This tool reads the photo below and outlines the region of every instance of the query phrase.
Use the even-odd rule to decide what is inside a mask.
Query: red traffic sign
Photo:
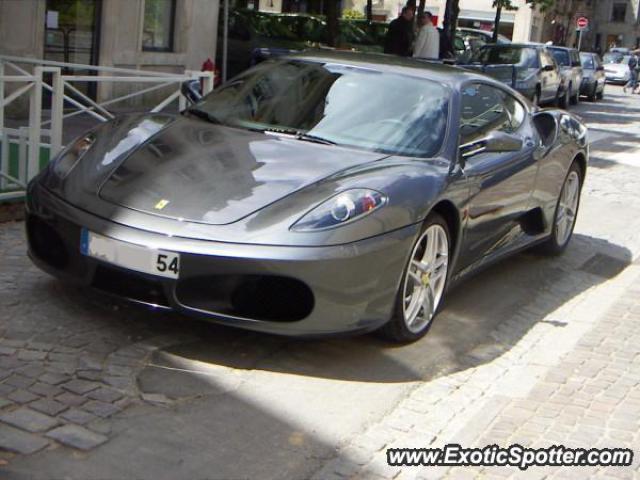
[[[578,28],[583,29],[587,28],[589,25],[589,19],[586,17],[578,17],[576,23]]]

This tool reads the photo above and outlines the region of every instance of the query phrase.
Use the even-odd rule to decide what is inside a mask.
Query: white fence
[[[88,115],[99,121],[104,122],[114,118],[113,106],[135,97],[167,89],[171,92],[149,111],[158,112],[177,101],[179,110],[186,108],[186,100],[180,89],[182,82],[201,78],[204,94],[213,89],[214,79],[212,72],[186,71],[182,74],[170,74],[159,72],[58,62],[7,56],[0,56],[0,200],[23,197],[28,182],[40,171],[42,154],[51,159],[63,148],[63,136],[64,120],[77,115]],[[93,82],[134,83],[141,88],[137,91],[119,96],[100,103],[93,100],[73,85],[77,82]],[[29,112],[27,125],[14,128],[7,127],[6,107],[21,96],[29,96]],[[43,89],[51,92],[51,108],[47,119],[43,119]],[[19,84],[6,96],[7,84]],[[73,75],[75,71],[90,71],[92,75]]]

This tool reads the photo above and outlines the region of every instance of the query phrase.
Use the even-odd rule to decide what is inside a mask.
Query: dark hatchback
[[[580,59],[583,70],[583,75],[580,90],[580,94],[588,97],[589,101],[595,101],[603,98],[606,82],[606,76],[602,60],[597,53],[581,52]]]

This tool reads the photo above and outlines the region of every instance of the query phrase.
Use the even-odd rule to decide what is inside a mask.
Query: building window
[[[142,49],[145,51],[173,51],[174,45],[175,8],[176,4],[176,0],[145,0],[144,5],[144,21],[143,26]]]
[[[627,3],[614,3],[613,5],[611,19],[612,22],[625,22],[626,18]]]

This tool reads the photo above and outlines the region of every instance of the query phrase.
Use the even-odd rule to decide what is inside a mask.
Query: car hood
[[[607,72],[619,74],[624,74],[629,72],[629,68],[627,65],[619,64],[606,64],[604,65],[605,69],[605,72]]]
[[[217,225],[232,223],[315,182],[345,169],[384,158],[382,154],[311,143],[289,138],[216,125],[197,119],[178,117],[168,123],[146,142],[132,147],[101,184],[97,193],[103,201],[137,211],[173,219]]]

